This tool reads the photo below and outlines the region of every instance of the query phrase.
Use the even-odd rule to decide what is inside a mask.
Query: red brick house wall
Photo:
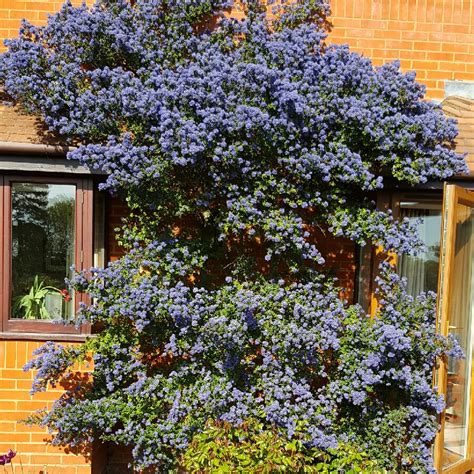
[[[121,227],[122,221],[122,217],[126,215],[127,209],[126,205],[123,201],[116,197],[107,198],[106,207],[105,232],[106,238],[105,246],[106,250],[107,261],[115,261],[123,255],[123,250],[118,243],[116,237],[115,229]]]
[[[474,3],[469,0],[331,0],[333,30],[330,36],[330,41],[341,44],[349,44],[353,50],[358,51],[371,58],[375,64],[380,65],[391,60],[400,59],[403,70],[415,70],[419,81],[427,86],[429,98],[440,99],[444,98],[444,80],[474,80]]]
[[[0,340],[0,454],[4,453],[11,449],[17,451],[17,457],[12,461],[16,468],[14,472],[18,474],[86,474],[91,472],[89,462],[83,455],[67,454],[64,450],[45,444],[50,437],[45,430],[35,426],[28,426],[20,422],[33,412],[46,406],[50,407],[55,399],[62,393],[60,388],[50,390],[44,393],[38,393],[32,398],[29,393],[32,382],[32,372],[23,372],[22,367],[32,356],[33,351],[43,343],[38,341]],[[11,472],[8,466],[4,472]]]

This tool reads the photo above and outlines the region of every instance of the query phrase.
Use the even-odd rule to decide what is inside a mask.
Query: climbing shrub
[[[89,384],[76,384],[36,419],[54,432],[53,443],[74,446],[99,440],[131,446],[135,466],[157,470],[177,469],[180,461],[190,469],[210,469],[202,455],[227,436],[228,447],[211,456],[240,470],[240,450],[254,439],[273,444],[261,454],[245,459],[249,472],[265,460],[291,472],[298,463],[323,470],[374,467],[395,471],[434,472],[430,450],[443,402],[430,383],[437,356],[462,356],[455,342],[434,334],[434,294],[411,297],[391,266],[383,264],[379,284],[380,307],[374,320],[339,297],[339,284],[327,274],[319,244],[325,233],[348,238],[360,245],[380,245],[393,253],[414,253],[423,247],[412,224],[375,207],[373,196],[387,180],[414,184],[443,179],[466,170],[463,157],[453,152],[456,124],[444,117],[438,106],[423,100],[424,89],[411,73],[402,73],[397,62],[375,68],[370,61],[342,46],[326,45],[328,5],[325,0],[302,0],[295,3],[264,5],[254,0],[234,5],[222,0],[136,0],[106,0],[91,7],[66,5],[41,28],[24,21],[18,39],[10,40],[0,60],[0,81],[9,95],[30,113],[39,114],[50,129],[75,146],[67,158],[107,173],[101,188],[125,197],[130,211],[119,237],[127,253],[119,261],[78,274],[69,284],[93,297],[91,305],[81,307],[78,323],[88,322],[101,331],[77,350],[48,342],[26,367],[37,369],[34,392],[68,378],[74,363],[92,352],[94,364]],[[245,19],[233,18],[239,8]]]

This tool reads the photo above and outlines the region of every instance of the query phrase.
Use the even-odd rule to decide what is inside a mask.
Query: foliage
[[[249,419],[258,420],[267,430],[275,427],[289,440],[301,440],[308,449],[330,452],[344,442],[359,446],[388,471],[425,470],[431,461],[430,444],[437,430],[436,414],[443,408],[443,401],[431,386],[431,375],[436,356],[447,353],[457,358],[461,355],[455,341],[446,340],[435,334],[434,294],[414,298],[406,293],[405,283],[387,265],[383,270],[379,297],[383,303],[375,319],[367,318],[358,306],[346,307],[329,283],[314,281],[288,285],[283,282],[229,280],[215,290],[188,286],[169,268],[180,268],[185,275],[195,262],[190,255],[186,258],[163,245],[136,249],[104,270],[95,269],[91,278],[77,277],[75,285],[95,298],[96,305],[82,308],[81,317],[106,328],[75,354],[53,343],[42,348],[28,367],[39,369],[35,381],[36,390],[44,390],[49,382],[56,383],[63,378],[75,360],[89,350],[94,353],[93,385],[68,391],[41,421],[56,431],[54,443],[79,445],[96,438],[132,446],[137,465],[173,467],[176,457],[211,418],[240,426]]]
[[[377,468],[376,463],[369,460],[367,454],[352,446],[346,445],[339,446],[336,450],[323,451],[307,447],[299,440],[288,441],[285,437],[281,435],[275,429],[266,431],[262,425],[252,420],[245,424],[236,426],[228,423],[207,422],[205,430],[193,437],[180,463],[187,472],[239,473],[260,474],[277,472],[322,473],[327,474],[336,472],[353,473],[373,473]]]
[[[235,21],[226,1],[106,0],[92,8],[67,5],[42,28],[24,22],[18,39],[8,42],[9,50],[0,59],[0,80],[8,93],[28,110],[41,115],[49,127],[79,146],[67,156],[108,174],[103,187],[126,196],[130,211],[121,238],[129,253],[106,268],[78,274],[71,285],[93,296],[93,304],[81,309],[80,318],[102,329],[77,352],[49,342],[27,366],[38,370],[33,389],[42,390],[68,375],[74,362],[89,350],[95,353],[92,384],[68,390],[40,420],[54,432],[54,443],[76,445],[96,439],[130,445],[136,465],[161,471],[175,467],[180,454],[190,461],[199,449],[209,449],[204,441],[207,420],[230,424],[233,430],[255,421],[265,439],[278,435],[282,443],[300,443],[301,455],[316,449],[326,464],[366,461],[344,447],[359,447],[379,466],[390,471],[433,472],[430,448],[443,404],[430,382],[437,355],[461,356],[456,343],[434,334],[434,295],[410,296],[392,268],[384,265],[379,283],[381,304],[376,319],[368,318],[360,307],[341,301],[336,283],[325,274],[319,243],[325,232],[348,238],[361,245],[376,244],[395,252],[416,252],[422,245],[412,225],[376,208],[371,197],[388,180],[413,184],[443,179],[465,170],[463,157],[453,151],[456,128],[433,103],[422,101],[424,90],[412,74],[401,74],[397,62],[375,69],[369,60],[342,47],[325,45],[328,5],[324,0],[306,0],[276,7],[271,23],[262,5],[255,1],[242,4],[246,19]],[[284,451],[268,453],[288,460]]]

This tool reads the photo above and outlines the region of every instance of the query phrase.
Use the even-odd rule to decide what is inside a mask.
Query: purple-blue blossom
[[[410,185],[444,179],[467,170],[462,156],[453,151],[456,123],[445,118],[438,106],[423,100],[424,90],[412,73],[402,73],[397,62],[378,67],[346,47],[326,44],[325,19],[330,10],[326,0],[304,0],[288,5],[273,5],[276,16],[270,23],[258,1],[243,2],[246,18],[241,21],[224,14],[232,2],[217,0],[166,1],[162,0],[104,0],[92,7],[66,5],[41,28],[24,21],[18,38],[7,42],[8,51],[0,56],[0,82],[8,94],[76,148],[67,157],[107,173],[101,188],[124,196],[130,211],[120,235],[127,252],[119,261],[75,275],[70,285],[90,295],[92,304],[81,305],[78,323],[87,322],[99,331],[79,349],[47,342],[24,368],[36,370],[33,391],[61,382],[73,364],[90,351],[94,362],[87,391],[81,384],[63,394],[40,421],[54,433],[53,444],[76,446],[98,440],[131,446],[135,466],[163,471],[176,468],[176,460],[210,419],[240,425],[251,419],[329,455],[343,442],[360,446],[388,472],[433,472],[430,447],[444,403],[430,383],[437,357],[463,355],[455,339],[441,337],[435,333],[434,294],[410,296],[404,282],[388,264],[381,265],[378,286],[379,309],[375,319],[339,298],[338,283],[327,274],[315,230],[347,238],[360,245],[379,245],[395,253],[415,252],[423,247],[414,225],[378,208],[371,198],[389,179]]]

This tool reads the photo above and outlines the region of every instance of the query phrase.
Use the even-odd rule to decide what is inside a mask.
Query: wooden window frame
[[[90,334],[90,324],[82,325],[79,329],[72,325],[58,324],[50,321],[11,319],[11,300],[10,296],[12,273],[11,248],[12,229],[11,222],[11,188],[13,182],[76,185],[75,230],[75,266],[78,271],[86,270],[93,266],[93,182],[91,178],[71,176],[41,176],[29,174],[16,174],[14,175],[0,175],[0,233],[2,240],[0,251],[0,266],[3,276],[0,288],[0,336],[7,334],[69,335],[73,336]],[[82,302],[87,304],[90,300],[88,296],[80,293],[75,293],[75,314]]]
[[[398,190],[390,191],[382,191],[377,194],[377,208],[386,211],[391,210],[393,217],[396,219],[400,218],[401,212],[401,202],[410,199],[426,200],[427,202],[438,201],[442,204],[443,198],[443,194],[441,189],[433,189],[427,190],[423,189],[415,190],[411,189],[402,191]],[[398,259],[396,255],[392,254],[387,254],[382,248],[372,247],[370,250],[371,253],[368,268],[362,277],[367,281],[367,293],[369,297],[368,307],[363,308],[373,317],[378,309],[378,302],[375,293],[375,281],[379,274],[378,268],[382,260],[388,259],[391,263],[396,264]]]

